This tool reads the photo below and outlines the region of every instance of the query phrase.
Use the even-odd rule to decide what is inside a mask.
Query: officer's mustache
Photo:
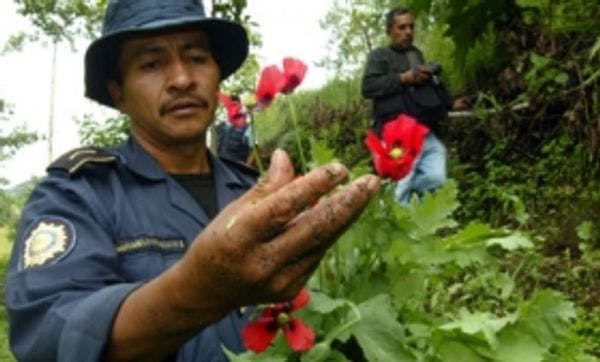
[[[210,102],[204,97],[199,95],[189,94],[179,94],[161,104],[159,108],[160,117],[167,113],[175,109],[182,107],[191,107],[189,106],[208,108]]]

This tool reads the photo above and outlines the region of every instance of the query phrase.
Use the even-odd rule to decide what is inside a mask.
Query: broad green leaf
[[[458,208],[459,204],[457,200],[457,184],[452,180],[448,180],[443,187],[437,190],[435,194],[427,193],[420,202],[415,197],[410,204],[409,211],[411,221],[415,224],[416,228],[412,230],[411,237],[418,240],[425,236],[434,234],[442,228],[453,227],[457,225],[456,221],[450,215]]]
[[[453,340],[448,340],[441,343],[438,347],[436,351],[439,356],[441,361],[448,362],[484,362],[489,360],[472,350],[471,345],[463,343]]]
[[[541,345],[545,346],[549,346],[556,341],[559,336],[563,335],[566,331],[568,326],[569,320],[576,317],[576,313],[573,304],[566,300],[565,296],[558,292],[551,290],[536,290],[530,299],[523,304],[520,311],[519,324],[524,328],[528,329],[538,340]]]
[[[530,362],[538,362],[543,360],[545,349],[537,343],[536,339],[525,331],[521,330],[517,327],[509,327],[500,335],[500,344],[498,348],[495,352],[496,358],[495,360],[499,362],[521,362],[525,361]]]
[[[441,330],[449,330],[458,329],[466,334],[475,335],[482,335],[490,346],[495,349],[498,345],[496,334],[509,323],[513,323],[517,318],[518,314],[513,314],[503,318],[499,318],[488,312],[481,312],[471,313],[465,310],[461,310],[459,318],[453,322],[447,323],[439,327]]]
[[[497,359],[502,362],[537,361],[542,361],[554,343],[559,342],[561,337],[567,332],[569,321],[576,316],[574,307],[563,295],[555,291],[547,290],[535,291],[532,297],[521,304],[518,320],[498,333],[499,346],[496,351]]]
[[[318,362],[322,361],[333,362],[345,362],[349,361],[343,354],[336,350],[330,348],[330,346],[323,342],[315,345],[312,349],[305,353],[301,355],[301,362]]]
[[[458,329],[446,330],[438,328],[432,332],[430,340],[431,346],[434,350],[436,355],[439,356],[439,361],[462,362],[477,362],[490,361],[493,355],[488,343],[481,335],[467,334]]]
[[[330,313],[336,309],[341,307],[347,305],[347,301],[343,299],[332,299],[326,294],[314,291],[311,291],[310,294],[311,297],[309,307],[309,309],[321,314],[325,314]]]
[[[413,357],[406,348],[404,342],[404,329],[397,320],[397,316],[392,307],[389,296],[385,295],[379,295],[358,306],[363,318],[352,328],[352,332],[362,349],[365,356],[368,361],[378,361],[382,362],[395,361],[414,361]]]
[[[488,246],[497,245],[508,251],[513,251],[521,248],[525,249],[529,249],[533,248],[534,244],[525,236],[519,233],[515,233],[504,237],[498,237],[487,240],[486,245]]]

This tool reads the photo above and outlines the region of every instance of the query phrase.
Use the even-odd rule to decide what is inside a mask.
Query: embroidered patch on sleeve
[[[56,262],[69,253],[75,243],[74,226],[66,220],[59,218],[42,218],[30,230],[26,237],[24,245],[22,260],[22,265],[23,269],[44,265]]]

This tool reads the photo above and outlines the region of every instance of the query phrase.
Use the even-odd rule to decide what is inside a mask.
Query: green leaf
[[[269,349],[266,353],[256,354],[252,352],[245,352],[237,355],[226,348],[226,347],[222,346],[223,350],[227,357],[230,362],[284,362],[288,359],[284,356],[274,356],[269,354]]]
[[[311,297],[309,307],[309,309],[321,314],[326,314],[330,313],[336,309],[341,307],[347,305],[347,301],[344,299],[332,299],[326,294],[314,291],[310,292]]]
[[[487,240],[486,245],[489,246],[497,245],[508,251],[513,251],[521,248],[526,249],[531,249],[534,245],[526,236],[519,233],[515,233],[504,237],[490,238],[492,239]]]
[[[444,341],[437,346],[437,352],[440,357],[440,361],[449,362],[483,362],[490,361],[477,353],[472,349],[472,345],[454,340],[449,339]]]
[[[576,313],[572,303],[566,300],[565,296],[558,292],[551,290],[537,290],[529,300],[525,302],[521,309],[519,321],[525,328],[529,329],[531,333],[537,337],[540,343],[545,346],[550,346],[557,338],[566,332],[569,320],[576,317]]]
[[[564,86],[565,85],[568,83],[569,79],[568,73],[562,72],[555,76],[554,81],[559,84]]]
[[[449,330],[458,329],[466,334],[483,336],[489,345],[494,349],[499,345],[495,335],[509,323],[513,323],[517,319],[518,315],[514,314],[501,318],[499,318],[488,312],[481,312],[471,313],[465,310],[461,310],[459,318],[453,322],[447,323],[439,327],[441,330]]]
[[[495,360],[499,362],[521,362],[525,361],[530,362],[538,362],[543,360],[544,353],[545,349],[539,345],[533,336],[517,328],[510,328],[502,333],[500,346],[495,352],[496,358]]]
[[[589,240],[593,237],[594,226],[592,222],[588,220],[581,223],[576,227],[577,236],[581,239],[586,241]]]
[[[426,236],[435,234],[439,230],[446,227],[453,227],[457,225],[456,221],[450,215],[457,209],[460,204],[457,200],[457,184],[452,180],[448,180],[443,187],[439,189],[433,194],[427,193],[421,201],[416,198],[412,199],[409,209],[410,218],[416,226],[411,235],[416,241]]]
[[[546,57],[538,55],[534,53],[532,53],[530,59],[535,69],[540,69],[545,67],[549,65],[551,61],[551,58]]]
[[[542,361],[544,357],[568,330],[570,320],[576,316],[575,310],[572,303],[568,301],[561,293],[550,290],[537,290],[528,301],[523,302],[518,313],[519,317],[516,323],[508,326],[498,334],[499,346],[496,352],[497,360],[503,362],[534,361]]]
[[[379,361],[383,362],[392,361],[414,361],[414,357],[407,350],[404,343],[404,328],[397,321],[397,316],[392,307],[389,296],[385,295],[379,295],[358,306],[363,318],[352,328],[352,332],[362,349],[365,356],[368,361]]]
[[[335,159],[335,153],[333,149],[328,148],[324,141],[319,141],[312,136],[310,139],[312,162],[311,167],[314,167],[328,163]]]

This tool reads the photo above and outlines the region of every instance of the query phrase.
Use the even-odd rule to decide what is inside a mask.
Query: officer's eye
[[[144,61],[143,61],[140,66],[140,69],[147,71],[150,71],[158,69],[160,66],[160,60],[156,59],[152,59]]]
[[[204,52],[191,52],[189,55],[189,59],[193,62],[197,64],[203,64],[207,62],[209,58],[209,56]]]

